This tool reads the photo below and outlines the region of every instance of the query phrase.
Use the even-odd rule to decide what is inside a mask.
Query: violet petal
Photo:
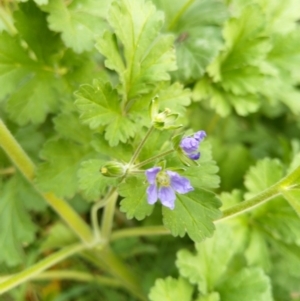
[[[157,173],[163,168],[159,167],[152,167],[154,168],[147,169],[145,172],[148,182],[152,185],[153,184],[155,184],[156,180]]]
[[[150,185],[147,189],[147,202],[151,205],[153,205],[157,200],[158,199],[157,188],[155,184]]]
[[[198,153],[194,153],[188,154],[188,157],[193,160],[198,160],[200,157],[200,152],[196,152]]]
[[[173,210],[175,206],[175,202],[176,196],[174,190],[170,187],[166,187],[162,186],[164,187],[160,187],[158,191],[158,197],[161,201],[162,204],[167,207]]]
[[[206,136],[206,132],[202,130],[200,131],[199,131],[194,134],[194,138],[199,142],[201,142]]]
[[[194,190],[194,189],[191,185],[190,181],[186,178],[182,177],[178,174],[176,172],[168,171],[167,172],[170,177],[171,183],[171,187],[177,192],[181,194],[184,194]]]

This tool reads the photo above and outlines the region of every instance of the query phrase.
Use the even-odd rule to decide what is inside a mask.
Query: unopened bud
[[[126,171],[126,167],[122,163],[113,161],[110,161],[108,162],[100,168],[100,171],[103,176],[110,177],[120,177],[124,175]]]

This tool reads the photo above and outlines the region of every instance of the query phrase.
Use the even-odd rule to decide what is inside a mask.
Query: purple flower
[[[194,137],[186,137],[181,140],[180,145],[181,148],[188,157],[193,160],[198,160],[200,157],[200,153],[198,150],[200,143],[206,136],[206,135],[205,131],[198,131],[192,136]]]
[[[152,205],[159,199],[163,205],[173,210],[175,206],[175,201],[176,197],[175,192],[182,194],[187,193],[195,189],[191,185],[189,180],[185,178],[180,176],[178,173],[170,171],[165,171],[160,167],[154,167],[149,169],[145,172],[147,179],[150,185],[147,189],[148,203]]]

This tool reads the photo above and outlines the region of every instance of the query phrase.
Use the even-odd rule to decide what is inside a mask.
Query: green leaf
[[[62,43],[57,35],[53,32],[48,29],[48,25],[46,21],[47,14],[41,11],[34,3],[30,1],[30,2],[19,4],[18,9],[14,14],[15,21],[15,25],[21,38],[25,40],[30,50],[34,52],[34,56],[38,59],[38,61],[47,63],[51,64],[53,59],[53,54],[58,51]],[[37,28],[35,34],[32,34],[32,28]]]
[[[177,20],[177,15],[181,8],[185,6],[185,1],[174,1],[170,2],[157,0],[153,2],[166,13],[166,17],[169,30],[175,33],[176,37],[175,43],[178,71],[171,73],[177,80],[188,82],[199,79],[204,73],[206,68],[216,56],[221,48],[222,44],[221,27],[227,17],[227,10],[225,6],[222,2],[217,0],[211,1],[210,0],[189,2],[191,4]]]
[[[62,113],[58,115],[54,118],[55,130],[60,134],[62,138],[69,139],[80,144],[85,145],[89,144],[93,137],[92,132],[87,126],[81,123],[79,118],[79,114],[75,112],[70,112],[66,113]]]
[[[282,194],[284,197],[292,207],[298,215],[300,218],[300,189],[294,189],[290,190],[282,190]]]
[[[59,139],[61,140],[49,140],[45,145],[41,153],[41,155],[47,162],[40,164],[37,173],[37,184],[40,189],[45,192],[53,192],[61,197],[72,197],[78,189],[78,180],[76,174],[81,162],[87,154],[87,150],[82,146],[67,140]]]
[[[18,188],[18,192],[16,194],[19,198],[21,200],[25,200],[24,205],[27,210],[29,210],[37,212],[42,212],[46,210],[47,206],[46,202],[33,186],[33,185],[26,180],[20,175],[17,174],[15,177],[16,184]]]
[[[4,184],[0,185],[1,192],[0,203],[0,227],[3,231],[0,231],[0,242],[1,246],[5,246],[0,253],[0,262],[4,262],[8,265],[11,266],[19,264],[23,262],[24,254],[23,246],[34,241],[35,237],[36,226],[34,224],[31,220],[30,216],[26,209],[26,203],[28,200],[22,195],[23,187],[19,187],[20,181],[17,177],[13,177]],[[24,195],[28,197],[28,194]]]
[[[106,161],[97,159],[91,159],[93,160],[84,161],[82,162],[78,171],[79,187],[82,191],[85,197],[89,200],[94,200],[92,201],[99,200],[108,190],[108,188],[116,185],[116,179],[103,176],[100,172],[100,168],[104,165]]]
[[[273,300],[271,292],[271,285],[269,277],[265,275],[261,269],[257,268],[245,268],[234,275],[232,275],[225,280],[218,288],[222,301],[241,301],[239,300],[248,301],[271,301]]]
[[[154,206],[148,204],[147,199],[146,190],[148,185],[146,183],[145,177],[129,177],[125,183],[121,184],[118,190],[119,194],[124,198],[121,202],[120,206],[120,210],[125,213],[128,219],[136,218],[137,220],[141,220],[148,216],[152,213]]]
[[[52,225],[47,234],[47,236],[43,242],[42,243],[40,249],[42,251],[47,251],[58,248],[62,248],[63,246],[67,246],[78,241],[77,237],[76,236],[67,226],[60,222],[58,222],[53,225]]]
[[[218,227],[213,237],[204,241],[203,243],[196,244],[197,254],[195,255],[186,250],[182,250],[177,253],[177,259],[176,264],[181,275],[189,280],[190,283],[197,285],[202,294],[206,294],[213,290],[213,289],[218,283],[220,279],[226,271],[228,264],[235,252],[235,244],[232,244],[233,240],[233,232],[227,227]]]
[[[152,99],[156,98],[158,105],[160,111],[164,111],[166,108],[171,110],[172,113],[175,113],[180,115],[178,122],[178,124],[185,121],[184,117],[186,113],[186,107],[191,104],[190,94],[191,94],[189,89],[185,89],[183,85],[177,82],[171,84],[168,82],[161,82],[149,93],[141,97],[135,101],[129,111],[130,113],[134,114],[140,118],[139,124],[148,127],[151,121],[149,110],[149,106]]]
[[[157,279],[154,285],[151,289],[149,295],[149,299],[152,301],[162,301],[160,300],[169,301],[191,301],[193,291],[193,287],[184,279],[183,278],[175,279],[171,277],[169,277],[165,279]]]
[[[105,139],[108,140],[111,146],[115,146],[120,142],[126,142],[131,136],[132,138],[137,130],[137,128],[129,116],[123,113],[120,104],[119,97],[116,90],[112,88],[110,84],[95,80],[94,79],[93,86],[85,85],[81,86],[80,90],[75,93],[77,99],[75,103],[81,113],[81,119],[84,124],[88,124],[91,129],[96,129],[105,124]]]
[[[210,189],[213,188],[218,188],[220,183],[220,178],[216,174],[219,169],[214,160],[213,162],[212,155],[211,146],[209,142],[205,141],[200,144],[200,151],[201,155],[198,162],[200,166],[192,166],[188,168],[185,172],[185,176],[187,176],[191,182],[192,186],[198,188]]]
[[[295,0],[288,0],[283,2],[279,2],[275,0],[257,0],[257,1],[265,12],[267,16],[267,23],[269,31],[272,32],[283,34],[285,35],[294,30],[297,29],[297,22],[300,17],[300,5],[299,1]]]
[[[212,107],[216,109],[219,114],[226,117],[230,112],[230,107],[233,106],[239,115],[246,115],[257,110],[260,105],[260,99],[256,93],[262,90],[261,83],[268,74],[263,68],[267,56],[272,46],[270,40],[266,38],[265,17],[259,6],[253,4],[245,6],[237,17],[229,19],[225,25],[223,33],[225,40],[225,46],[219,55],[207,68],[210,79],[204,79],[196,86],[194,95],[196,99],[203,99],[210,98]]]
[[[245,252],[245,256],[247,260],[248,265],[251,266],[262,267],[266,272],[270,272],[271,266],[272,266],[270,254],[266,239],[258,229],[252,229],[247,238],[249,242],[249,243]]]
[[[34,0],[35,3],[39,5],[43,5],[48,4],[48,1],[50,0]],[[28,0],[15,0],[18,2],[28,2]]]
[[[220,217],[221,213],[218,209],[221,204],[220,202],[213,193],[205,190],[196,188],[194,191],[181,195],[177,194],[177,198],[175,202],[175,206],[174,210],[170,210],[169,208],[163,207],[163,224],[171,231],[172,235],[183,237],[187,233],[190,237],[190,238],[196,242],[200,242],[207,237],[211,237],[215,228],[213,222],[216,218]]]
[[[300,74],[299,70],[297,66],[300,62],[300,55],[298,50],[300,46],[300,34],[297,30],[285,35],[274,35],[272,40],[273,44],[273,47],[269,54],[267,58],[270,63],[276,68],[278,73],[285,77],[281,80],[284,82],[286,81],[286,77],[293,83],[300,79]]]
[[[246,198],[250,198],[279,181],[283,176],[283,169],[282,165],[279,160],[266,158],[257,162],[256,166],[251,167],[245,177],[245,185],[249,192],[246,194]]]
[[[97,134],[93,136],[94,138],[91,143],[92,146],[95,150],[97,152],[102,156],[106,156],[108,160],[109,159],[117,160],[130,162],[129,161],[133,153],[133,150],[130,144],[119,143],[117,147],[111,147],[109,144],[101,134]]]
[[[110,4],[111,0],[105,0],[101,1],[93,0],[75,0],[69,3],[62,0],[49,0],[48,5],[42,6],[42,9],[49,14],[47,19],[51,30],[61,33],[62,39],[67,47],[71,47],[75,52],[80,53],[84,51],[88,51],[92,49],[94,45],[95,39],[98,36],[104,31],[107,26],[105,20],[108,8]]]
[[[226,22],[223,33],[225,40],[225,48],[216,59],[208,68],[208,72],[215,82],[223,81],[227,76],[228,71],[239,73],[246,66],[256,66],[264,59],[271,48],[270,42],[265,38],[266,34],[264,32],[265,18],[259,6],[257,5],[249,5],[244,7],[244,8],[238,17],[231,18]],[[232,73],[228,75],[232,77]]]
[[[260,105],[260,99],[255,95],[250,94],[238,95],[225,90],[220,83],[216,84],[211,84],[208,78],[205,77],[196,84],[193,92],[193,96],[195,100],[204,100],[209,99],[211,107],[215,109],[218,114],[224,117],[229,115],[233,107],[239,115],[244,116],[257,111]],[[244,85],[248,85],[247,83]],[[240,79],[237,80],[240,81]]]
[[[209,295],[201,296],[197,299],[195,300],[198,301],[221,301],[219,293],[215,292],[211,293]]]
[[[4,32],[0,36],[0,84],[1,88],[0,95],[0,102],[3,98],[8,97],[6,108],[8,115],[16,122],[23,125],[29,122],[36,123],[40,123],[44,121],[47,114],[55,111],[57,107],[58,99],[56,90],[60,89],[61,82],[56,73],[58,70],[53,69],[51,57],[56,50],[58,41],[56,37],[48,30],[45,19],[45,14],[40,11],[33,3],[20,4],[20,10],[15,13],[16,25],[19,30],[19,34],[13,37]],[[21,40],[26,41],[26,47],[21,45]],[[35,34],[32,36],[32,28],[36,28]]]
[[[117,2],[113,2],[108,15],[108,20],[117,37],[122,44],[124,51],[124,64],[121,59],[122,54],[118,53],[118,47],[112,33],[105,33],[103,37],[98,41],[97,46],[98,50],[106,57],[105,66],[118,72],[122,85],[123,93],[129,99],[140,94],[149,92],[151,87],[161,81],[165,81],[170,79],[168,72],[176,69],[175,58],[175,54],[172,48],[173,38],[171,35],[165,35],[159,34],[163,24],[163,14],[157,11],[152,3],[139,0],[122,0]]]
[[[10,12],[7,11],[4,7],[0,7],[0,17],[1,15],[0,22],[0,34],[2,31],[13,32],[15,31],[13,23],[13,18]]]

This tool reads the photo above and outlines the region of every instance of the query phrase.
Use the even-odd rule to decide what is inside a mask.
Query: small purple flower
[[[159,199],[163,205],[173,210],[175,206],[175,201],[176,197],[175,192],[182,194],[185,194],[195,189],[191,185],[189,180],[185,178],[180,176],[178,173],[170,171],[165,171],[160,167],[154,167],[149,169],[145,172],[147,179],[150,185],[147,189],[148,203],[152,205]]]
[[[186,137],[181,140],[180,145],[181,148],[190,159],[194,160],[198,160],[200,157],[200,153],[198,150],[200,143],[206,136],[206,135],[205,131],[198,131],[192,136],[194,137]]]

